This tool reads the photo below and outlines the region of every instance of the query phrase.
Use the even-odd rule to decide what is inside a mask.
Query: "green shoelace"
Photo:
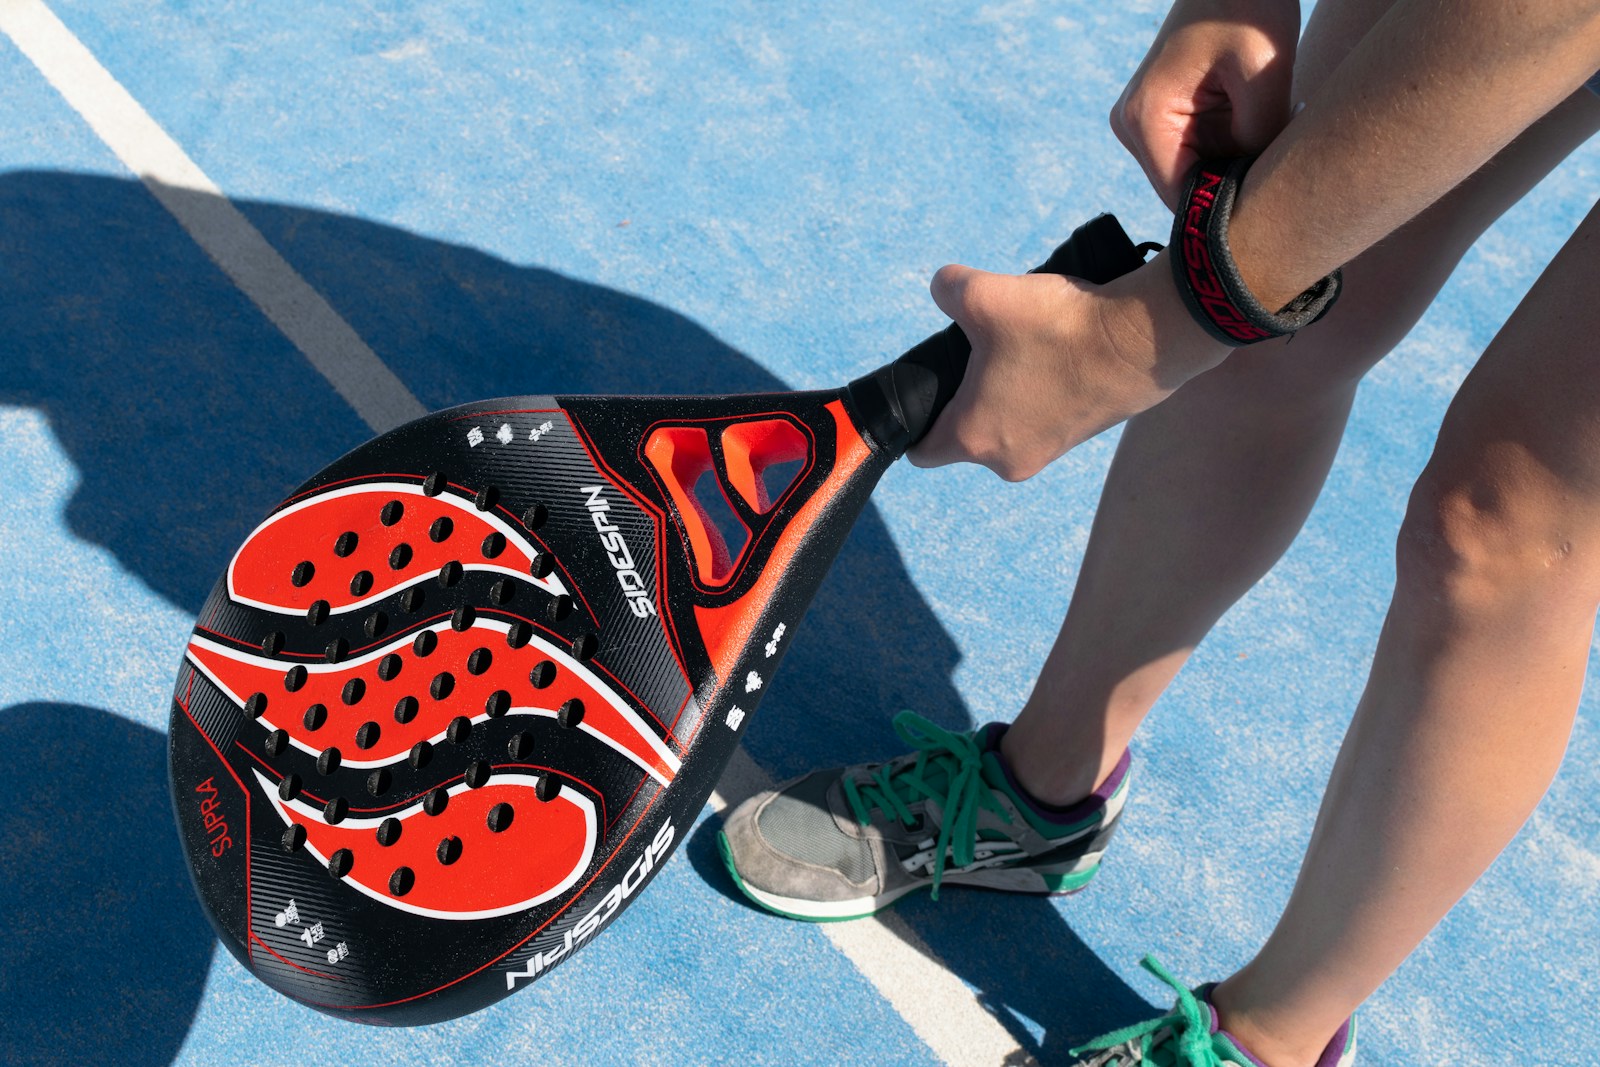
[[[1082,1067],[1124,1067],[1136,1064],[1151,1064],[1157,1067],[1221,1067],[1211,1040],[1209,1010],[1203,1007],[1191,991],[1169,973],[1153,956],[1145,955],[1140,964],[1177,992],[1177,1004],[1167,1015],[1119,1029],[1069,1051],[1074,1057],[1092,1051],[1103,1054],[1084,1063]]]
[[[1009,823],[1011,818],[994,798],[982,775],[982,751],[973,733],[959,733],[946,730],[911,711],[901,711],[892,722],[899,737],[917,752],[914,759],[901,758],[881,766],[873,775],[871,781],[859,784],[849,777],[843,781],[844,791],[853,813],[862,826],[870,826],[872,810],[881,809],[910,830],[919,823],[909,806],[922,798],[936,801],[942,813],[933,862],[932,897],[936,900],[948,857],[959,868],[973,863],[979,809],[988,809]]]

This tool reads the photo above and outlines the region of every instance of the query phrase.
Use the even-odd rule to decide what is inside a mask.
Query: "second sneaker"
[[[941,885],[962,885],[1033,894],[1072,893],[1084,887],[1096,872],[1127,796],[1128,753],[1092,795],[1066,809],[1048,809],[1026,798],[998,754],[1004,724],[992,724],[970,733],[948,731],[909,711],[894,720],[897,733],[914,751],[887,762],[810,773],[744,802],[728,816],[718,839],[722,854],[740,889],[757,904],[782,915],[814,921],[835,921],[871,915],[911,892],[928,886],[936,898]]]

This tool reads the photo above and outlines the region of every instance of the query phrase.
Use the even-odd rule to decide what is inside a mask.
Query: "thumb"
[[[973,268],[951,263],[939,269],[930,281],[930,293],[935,303],[944,314],[966,329],[969,325],[968,318],[968,294],[974,280],[984,273]]]
[[[977,333],[973,289],[992,274],[962,265],[950,264],[937,271],[930,284],[930,293],[941,311],[960,326],[973,344],[972,361],[961,385],[922,440],[908,452],[908,460],[917,467],[936,467],[968,458],[958,440],[957,432],[972,401],[970,386],[975,375],[974,365],[981,366],[983,345]]]

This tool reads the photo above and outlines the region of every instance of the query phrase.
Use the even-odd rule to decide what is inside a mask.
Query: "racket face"
[[[362,1022],[401,1026],[458,1017],[529,985],[591,940],[654,877],[706,800],[848,530],[892,456],[868,444],[852,423],[839,392],[704,398],[513,397],[442,411],[378,437],[326,468],[284,502],[247,539],[208,598],[179,668],[171,717],[170,774],[178,825],[198,895],[224,944],[264,982],[309,1006]]]

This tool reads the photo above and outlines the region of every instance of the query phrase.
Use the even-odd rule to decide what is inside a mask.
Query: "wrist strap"
[[[1214,338],[1234,348],[1294,333],[1317,320],[1332,306],[1340,293],[1342,278],[1338,268],[1274,313],[1262,305],[1246,288],[1227,244],[1226,233],[1239,186],[1255,157],[1200,162],[1190,173],[1174,224],[1171,261],[1179,290],[1192,316]]]

